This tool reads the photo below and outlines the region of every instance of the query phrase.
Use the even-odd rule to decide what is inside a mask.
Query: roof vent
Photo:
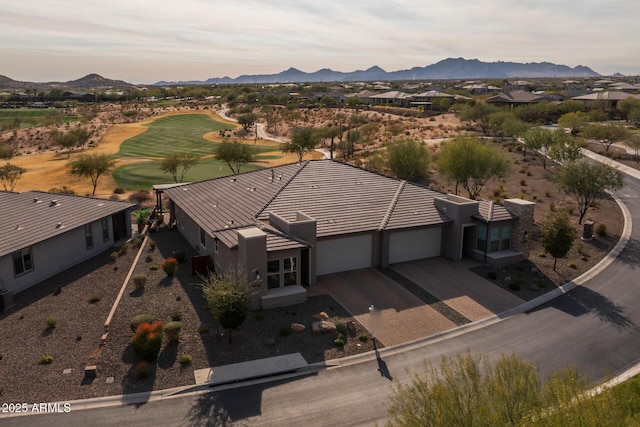
[[[312,185],[311,189],[312,188],[313,189],[317,189],[321,188],[317,185]]]
[[[63,224],[60,222],[59,221],[56,225],[56,227],[57,229],[64,228]]]
[[[24,228],[19,224],[17,224],[15,229],[17,230],[21,230]]]
[[[38,197],[34,197],[33,202],[36,203],[40,202],[39,198]]]
[[[49,206],[51,207],[58,206],[58,203],[56,199],[55,199],[51,200],[51,201]]]
[[[235,177],[230,180],[232,183],[235,182],[236,182],[236,178]]]
[[[356,183],[354,184],[358,185],[362,185],[364,184],[360,181],[356,181]]]
[[[283,176],[284,175],[280,174],[278,176],[278,181],[281,181]]]
[[[217,208],[218,206],[218,202],[217,201],[213,203],[212,207]]]

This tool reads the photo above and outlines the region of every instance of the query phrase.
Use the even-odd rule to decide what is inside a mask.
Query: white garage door
[[[395,232],[390,235],[389,248],[389,264],[441,256],[441,228],[429,228],[409,231]]]
[[[317,275],[320,275],[371,267],[372,265],[372,235],[363,235],[359,236],[321,241],[317,242],[317,248],[316,255],[317,265],[316,269]]]

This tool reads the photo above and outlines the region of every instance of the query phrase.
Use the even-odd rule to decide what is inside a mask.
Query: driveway
[[[485,318],[521,304],[523,300],[485,280],[468,269],[479,264],[469,261],[454,263],[439,258],[392,265],[390,269],[379,270],[370,268],[322,276],[318,277],[318,285],[311,290],[310,295],[328,293],[370,331],[374,328],[376,337],[385,347],[411,341],[445,331],[467,323]],[[380,319],[374,326],[369,312],[370,304],[380,313]]]

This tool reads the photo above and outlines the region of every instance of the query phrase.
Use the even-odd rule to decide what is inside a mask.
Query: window
[[[487,237],[487,226],[485,225],[479,225],[477,230],[478,234],[477,243],[477,249],[480,250],[484,251],[486,249]]]
[[[203,247],[206,247],[206,234],[204,230],[205,229],[200,228],[200,242]]]
[[[510,249],[510,245],[511,227],[509,226],[504,226],[506,227],[502,227],[501,238],[501,250],[505,250]]]
[[[101,220],[102,228],[102,233],[103,241],[105,242],[109,240],[110,239],[109,218],[107,217],[108,218],[104,218]]]
[[[217,255],[218,251],[218,239],[216,238],[214,238],[214,251]]]
[[[27,248],[20,251],[13,253],[14,273],[16,277],[26,273],[33,270],[33,264],[32,259],[31,248]]]
[[[93,241],[92,224],[88,224],[86,225],[85,226],[85,234],[86,248],[90,250],[93,246]]]
[[[491,252],[500,250],[500,233],[501,229],[498,227],[492,227],[490,230],[490,242],[489,251]]]
[[[284,286],[297,285],[297,257],[288,257],[283,259],[284,269],[283,267],[284,275],[284,280],[283,282]]]
[[[280,287],[280,258],[275,260],[269,260],[267,263],[267,281],[268,289],[276,288]]]

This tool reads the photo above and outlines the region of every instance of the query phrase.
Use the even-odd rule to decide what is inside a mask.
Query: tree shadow
[[[576,317],[588,314],[594,315],[602,321],[610,324],[620,331],[632,329],[637,329],[637,325],[633,321],[625,312],[623,307],[615,303],[601,294],[583,286],[579,286],[568,293],[547,303],[533,309],[526,313],[530,313],[545,309],[547,307],[551,307]]]
[[[159,355],[157,360],[157,364],[160,369],[168,369],[172,367],[175,363],[177,359],[178,347],[178,343],[168,342],[162,350]]]
[[[129,296],[132,297],[141,297],[144,293],[144,288],[138,288],[140,289],[135,289],[129,293]]]
[[[620,254],[617,256],[616,260],[621,262],[633,269],[634,269],[639,265],[638,262],[640,258],[640,241],[632,238],[627,244]]]
[[[165,276],[164,278],[159,281],[158,286],[160,286],[167,287],[172,286],[175,276]]]
[[[55,329],[55,327],[51,326],[44,328],[41,334],[42,337],[47,337],[52,335]]]

